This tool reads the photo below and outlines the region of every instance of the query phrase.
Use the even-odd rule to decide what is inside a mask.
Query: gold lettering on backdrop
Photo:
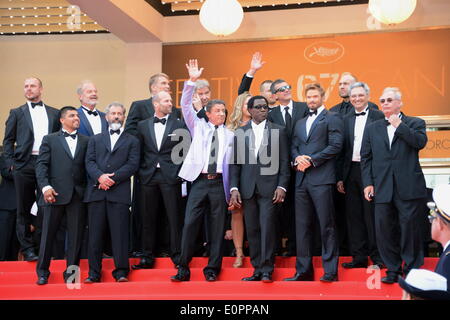
[[[297,82],[297,95],[298,101],[305,101],[304,93],[304,89],[306,85],[314,82],[320,82],[322,86],[326,89],[325,96],[325,102],[333,90],[340,77],[340,73],[322,73],[318,76],[321,80],[317,80],[316,75],[299,75]],[[328,81],[321,81],[324,79],[332,79]]]

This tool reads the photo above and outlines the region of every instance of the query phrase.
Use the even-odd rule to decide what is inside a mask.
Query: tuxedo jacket
[[[253,80],[253,78],[247,76],[246,72],[245,74],[244,74],[239,87],[238,90],[238,95],[239,95],[247,91],[248,93],[250,90],[251,84]]]
[[[80,126],[78,130],[79,133],[86,136],[93,136],[94,134],[93,130],[90,123],[88,119],[83,111],[83,107],[79,107],[77,110],[79,116],[80,122]],[[108,130],[108,125],[107,121],[105,117],[105,113],[98,110],[97,110],[99,118],[100,116],[101,122],[102,132],[107,132]]]
[[[311,157],[313,165],[307,168],[305,172],[297,171],[296,178],[296,186],[300,186],[306,173],[309,178],[309,182],[313,185],[333,184],[336,182],[335,169],[335,159],[341,150],[343,143],[343,121],[337,113],[331,112],[325,109],[317,116],[311,127],[308,136],[306,132],[306,122],[308,117],[303,118],[296,123],[292,140],[291,148],[292,162],[298,155],[307,155]]]
[[[342,102],[330,108],[330,111],[335,112],[339,114],[343,117],[348,114],[354,111],[354,109],[353,105],[349,102],[342,101]],[[368,104],[369,109],[374,109],[379,110],[378,106],[374,103],[369,101]]]
[[[136,136],[137,134],[137,127],[139,122],[154,116],[154,108],[152,98],[148,99],[136,101],[132,103],[128,114],[125,126],[125,132],[129,133]],[[181,118],[181,113],[179,109],[174,107],[172,113],[176,115],[179,118]]]
[[[233,161],[230,165],[230,189],[236,187],[239,191],[243,199],[249,199],[254,196],[256,189],[262,197],[273,197],[274,192],[278,186],[282,187],[287,190],[290,176],[289,155],[286,132],[284,127],[267,121],[265,127],[261,145],[258,151],[258,157],[255,159],[255,138],[251,122],[246,125],[239,128],[235,131]]]
[[[15,169],[19,169],[25,166],[30,158],[34,142],[34,133],[32,120],[28,105],[26,102],[25,104],[17,108],[11,110],[8,118],[6,122],[5,133],[3,144],[6,163],[8,167],[14,166]],[[59,110],[45,105],[48,119],[48,133],[52,133],[60,129]]]
[[[88,137],[78,134],[75,156],[73,158],[62,130],[54,133],[44,136],[36,163],[36,175],[39,188],[42,190],[43,187],[50,185],[58,194],[56,197],[56,202],[52,204],[46,203],[42,197],[40,197],[38,204],[42,206],[57,205],[66,205],[71,201],[73,193],[76,192],[82,199],[85,191],[87,176],[84,162],[89,139]]]
[[[349,174],[353,156],[354,138],[355,123],[356,117],[354,112],[348,114],[343,118],[344,124],[344,139],[343,148],[339,155],[337,159],[337,180],[345,182]],[[373,109],[369,108],[368,111],[367,120],[365,126],[366,127],[371,123],[377,120],[385,118],[382,112],[372,108]]]
[[[448,246],[445,251],[443,251],[436,267],[435,270],[436,273],[440,274],[446,278],[449,283],[450,283],[450,246]]]
[[[419,118],[409,117],[402,114],[402,121],[395,132],[391,148],[389,145],[389,140],[387,130],[386,120],[382,119],[376,121],[366,126],[361,149],[361,163],[362,177],[364,188],[370,185],[374,185],[375,203],[386,203],[391,202],[394,194],[394,184],[401,200],[409,200],[418,199],[426,197],[425,179],[419,161],[419,151],[425,147],[427,142],[426,129],[425,121]]]
[[[16,194],[12,172],[6,163],[4,154],[0,154],[0,172],[1,176],[0,187],[0,210],[16,210],[17,206],[16,201]]]
[[[201,174],[206,156],[205,152],[213,133],[208,124],[204,119],[199,119],[192,106],[192,100],[195,89],[195,85],[190,85],[187,80],[184,85],[181,101],[182,110],[185,123],[191,134],[192,140],[189,150],[179,172],[179,177],[191,182],[197,179],[200,174]],[[230,197],[229,178],[229,165],[233,152],[233,143],[234,133],[225,127],[225,152],[223,153],[222,174],[224,190],[227,203]]]
[[[137,130],[141,146],[141,161],[139,171],[140,182],[143,184],[149,184],[156,170],[158,162],[160,165],[161,172],[169,184],[175,184],[181,182],[181,179],[177,176],[183,162],[177,163],[172,162],[172,151],[174,147],[181,143],[183,138],[181,130],[177,129],[183,129],[187,130],[183,122],[174,114],[170,114],[165,125],[165,129],[159,151],[158,149],[155,133],[154,121],[154,117],[139,122]],[[181,158],[183,157],[183,153],[176,153]]]
[[[140,148],[138,139],[130,134],[123,132],[114,146],[114,150],[111,150],[110,132],[105,132],[91,137],[89,141],[85,162],[88,175],[88,183],[86,192],[84,198],[84,202],[91,202],[105,200],[112,202],[127,204],[131,204],[131,176],[138,170],[140,157]],[[98,188],[98,178],[105,173],[115,173],[110,178],[115,181],[114,185],[106,191]]]
[[[288,143],[290,143],[292,139],[294,133],[294,129],[296,122],[308,115],[309,110],[306,103],[293,101],[293,108],[291,117],[292,117],[292,128],[286,128],[286,131],[288,139]],[[284,127],[286,126],[284,120],[282,111],[280,106],[272,108],[269,114],[267,119],[271,122],[275,123]]]

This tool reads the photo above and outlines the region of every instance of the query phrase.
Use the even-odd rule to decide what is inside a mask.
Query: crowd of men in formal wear
[[[246,94],[245,104],[231,114],[237,126],[226,125],[227,109],[224,101],[211,98],[210,84],[201,77],[203,70],[194,59],[185,64],[189,80],[185,82],[179,108],[173,107],[169,76],[161,73],[152,76],[149,81],[150,99],[133,102],[127,117],[125,107],[117,102],[109,103],[104,113],[97,109],[98,93],[94,83],[84,80],[77,89],[81,107],[66,106],[58,110],[42,103],[43,85],[40,79],[33,77],[26,79],[24,85],[25,104],[10,111],[6,124],[1,161],[1,260],[14,259],[18,250],[26,261],[37,261],[36,271],[39,285],[48,283],[51,258],[65,257],[68,263],[63,279],[70,281],[82,257],[88,257],[90,274],[84,283],[100,282],[102,277],[102,259],[106,251],[114,258],[113,276],[119,282],[127,282],[130,269],[152,269],[159,252],[160,233],[167,235],[167,250],[177,272],[170,280],[177,282],[190,280],[189,262],[206,243],[208,260],[203,272],[207,281],[215,281],[221,270],[225,239],[230,239],[231,217],[239,211],[243,218],[253,274],[241,280],[272,282],[276,255],[296,256],[295,274],[285,281],[314,281],[313,255],[321,254],[324,273],[319,280],[326,282],[338,281],[338,261],[343,242],[347,242],[352,261],[343,264],[343,268],[364,268],[371,264],[388,269],[383,283],[393,283],[412,269],[421,267],[424,260],[424,249],[420,222],[424,214],[424,202],[427,192],[418,154],[427,142],[425,121],[402,113],[402,93],[398,88],[385,87],[379,100],[381,108],[369,101],[370,87],[350,73],[343,73],[339,83],[339,94],[344,100],[332,108],[325,106],[325,91],[319,83],[308,84],[304,90],[305,102],[294,101],[290,84],[282,79],[263,81],[256,96],[248,95],[254,75],[264,64],[261,53],[255,53],[239,88],[239,95]],[[138,253],[139,263],[129,267],[130,252]],[[235,244],[237,259],[243,256],[242,244]],[[340,231],[339,222],[345,226],[346,232]],[[242,266],[242,260],[236,260],[236,267]],[[63,242],[61,249],[56,245],[61,238]]]

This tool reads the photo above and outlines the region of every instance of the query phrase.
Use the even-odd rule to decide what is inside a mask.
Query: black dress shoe
[[[398,282],[398,274],[387,274],[387,276],[382,278],[381,281],[382,282],[386,284],[393,284]]]
[[[42,277],[39,277],[37,282],[35,283],[38,285],[44,285],[48,283],[48,278],[44,276],[40,276]]]
[[[338,279],[337,274],[325,273],[320,279],[320,281],[325,282],[333,282],[338,281]]]
[[[246,277],[242,278],[242,281],[260,281],[262,276],[262,274],[260,273],[256,273],[249,277]]]
[[[176,282],[189,281],[190,279],[190,271],[186,269],[180,267],[178,270],[178,273],[174,276],[171,277],[171,281]]]
[[[155,261],[155,259],[154,258],[142,257],[138,265],[132,265],[132,269],[134,270],[145,269],[149,269],[153,268]]]
[[[129,281],[127,277],[123,276],[119,276],[121,277],[116,278],[116,282],[127,282]]]
[[[211,272],[207,272],[205,275],[205,277],[206,281],[211,282],[216,281],[217,277],[217,275],[215,273]]]
[[[262,274],[261,281],[264,283],[271,283],[273,282],[272,277],[270,273],[266,273],[266,272]]]
[[[379,269],[385,269],[386,267],[383,262],[377,261],[372,263],[374,264],[372,265],[376,265]]]
[[[36,255],[32,249],[23,252],[24,260],[29,262],[33,261],[37,261],[38,260],[38,256]]]
[[[100,278],[93,277],[89,276],[91,277],[86,278],[84,281],[85,284],[89,284],[101,282]]]
[[[345,269],[360,268],[367,268],[367,263],[360,262],[356,262],[352,261],[353,262],[342,263],[342,267],[347,268]]]
[[[313,274],[307,273],[296,273],[293,277],[289,278],[285,278],[284,281],[314,281],[314,277]]]

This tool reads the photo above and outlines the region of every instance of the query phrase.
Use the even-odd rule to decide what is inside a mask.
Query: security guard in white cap
[[[433,191],[433,197],[434,203],[432,202],[428,203],[428,207],[431,209],[430,212],[429,219],[432,225],[431,228],[431,233],[432,239],[440,243],[443,248],[443,252],[434,272],[441,274],[450,281],[450,185],[438,185]]]
[[[405,279],[399,277],[399,284],[403,290],[403,300],[450,300],[450,295],[447,279],[438,273],[423,269],[412,269]]]

